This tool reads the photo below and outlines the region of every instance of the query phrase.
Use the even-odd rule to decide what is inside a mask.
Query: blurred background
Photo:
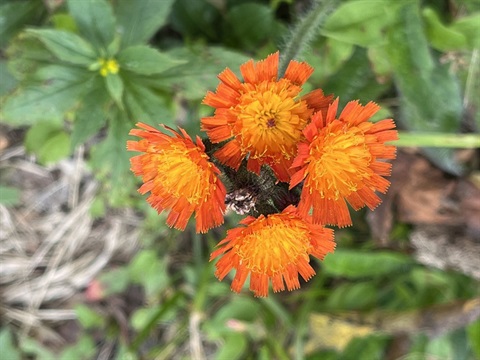
[[[281,0],[3,0],[0,9],[0,359],[299,359],[346,360],[397,359],[480,360],[480,140],[480,2],[476,0],[360,0],[331,1]],[[351,100],[376,101],[383,107],[374,120],[393,116],[401,132],[398,155],[394,163],[391,187],[378,210],[352,213],[354,227],[336,230],[337,250],[322,262],[312,262],[318,274],[297,291],[272,294],[267,298],[254,298],[248,290],[236,295],[230,291],[230,276],[221,283],[214,276],[214,264],[208,261],[212,249],[242,217],[229,213],[223,226],[200,236],[190,226],[183,232],[167,228],[164,214],[158,215],[136,191],[140,183],[129,170],[129,154],[125,149],[128,133],[137,121],[183,127],[191,136],[200,135],[199,119],[214,112],[200,103],[208,90],[214,91],[218,84],[217,75],[227,66],[238,74],[239,65],[251,58],[261,59],[285,46],[291,32],[312,6],[323,6],[323,21],[311,43],[298,57],[316,68],[304,91],[319,87],[340,97],[342,105]]]

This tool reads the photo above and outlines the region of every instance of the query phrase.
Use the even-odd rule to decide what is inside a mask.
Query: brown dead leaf
[[[368,219],[374,237],[379,240],[382,245],[388,244],[388,236],[393,225],[394,213],[400,222],[415,224],[446,226],[463,228],[464,232],[474,239],[480,239],[480,188],[468,179],[454,177],[445,173],[430,163],[421,155],[404,151],[399,151],[398,156],[393,165],[391,180],[392,184],[390,190],[383,198],[383,204],[374,212],[369,215]]]

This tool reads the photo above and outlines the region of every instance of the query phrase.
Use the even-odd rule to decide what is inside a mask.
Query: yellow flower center
[[[320,192],[320,197],[337,200],[341,197],[345,197],[358,190],[358,185],[371,176],[371,170],[368,168],[372,160],[372,156],[366,144],[364,135],[362,131],[356,127],[349,128],[339,121],[334,121],[325,128],[311,144],[308,170],[309,175],[306,180],[306,184],[310,189],[310,193],[315,189]]]
[[[119,66],[118,62],[114,59],[107,59],[109,60],[104,59],[100,59],[99,61],[101,66],[99,71],[102,76],[105,77],[109,74],[117,74],[119,70]]]
[[[297,144],[302,135],[302,131],[311,115],[311,111],[307,106],[306,102],[295,100],[302,88],[292,84],[286,78],[276,82],[269,82],[265,81],[257,85],[243,84],[245,91],[239,99],[239,103],[233,110],[238,120],[234,127],[234,133],[240,142],[243,154],[249,152],[252,158],[258,158],[263,156],[283,154],[288,159],[295,154]]]
[[[172,144],[168,151],[164,151],[155,150],[156,154],[152,155],[154,159],[157,170],[157,176],[153,181],[163,187],[166,192],[177,198],[185,197],[189,204],[199,204],[203,201],[207,201],[210,190],[215,190],[211,185],[209,181],[209,175],[205,169],[192,159],[190,152],[198,151],[195,149],[187,149],[182,142],[177,144]],[[211,164],[206,161],[201,165],[211,167]],[[206,159],[206,155],[202,154],[202,157]]]
[[[311,247],[309,240],[309,233],[308,229],[303,221],[296,219],[286,219],[283,217],[273,215],[258,221],[264,223],[258,223],[254,232],[243,237],[241,242],[234,246],[237,253],[240,258],[243,265],[252,272],[265,274],[272,276],[280,272],[284,272],[289,264],[296,264],[299,257],[305,257],[308,263],[309,259],[308,253]]]

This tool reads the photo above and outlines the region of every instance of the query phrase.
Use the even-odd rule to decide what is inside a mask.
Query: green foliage
[[[12,335],[11,331],[7,328],[0,330],[0,349],[2,349],[2,356],[10,360],[20,360],[21,358],[21,354],[14,344],[13,336]]]
[[[334,256],[328,254],[323,263],[324,270],[329,274],[352,279],[356,279],[366,277],[384,276],[393,272],[404,269],[412,263],[411,259],[407,256],[396,253],[363,251],[337,249]]]
[[[0,185],[0,204],[2,204],[6,206],[14,206],[19,204],[20,202],[20,191],[17,189],[13,187]]]
[[[168,229],[160,217],[135,193],[136,181],[129,170],[130,154],[125,151],[128,134],[136,122],[184,127],[190,135],[201,135],[198,124],[201,117],[211,115],[212,109],[200,104],[207,91],[214,91],[218,84],[217,75],[228,66],[240,77],[239,66],[251,58],[261,58],[284,47],[288,32],[298,20],[308,17],[298,2],[287,0],[256,1],[244,0],[211,1],[205,0],[68,0],[47,14],[43,1],[29,0],[0,4],[0,46],[6,59],[0,59],[0,120],[10,127],[27,127],[24,145],[43,164],[53,164],[72,154],[79,145],[85,147],[91,169],[103,187],[91,208],[92,216],[101,218],[109,206],[130,207],[146,216],[142,237],[144,247],[128,264],[111,269],[99,276],[104,301],[123,295],[134,285],[145,295],[145,304],[132,310],[126,321],[132,339],[125,339],[112,317],[80,304],[74,308],[83,330],[77,342],[56,355],[42,344],[24,336],[15,337],[9,327],[0,329],[1,353],[9,359],[88,359],[97,357],[98,346],[88,332],[96,330],[115,340],[116,359],[165,359],[177,357],[179,349],[187,349],[194,333],[198,331],[210,359],[384,359],[394,336],[386,330],[359,335],[342,348],[310,348],[305,344],[320,343],[319,335],[308,325],[312,315],[322,312],[334,326],[333,314],[356,313],[360,316],[385,311],[399,315],[478,296],[478,282],[464,275],[420,266],[408,255],[398,252],[372,249],[376,245],[365,239],[365,229],[347,230],[338,242],[340,248],[315,267],[317,276],[295,293],[273,294],[265,300],[230,293],[228,276],[222,283],[214,277],[213,263],[208,263],[208,254],[225,232],[222,228],[210,235],[197,236]],[[478,106],[475,64],[470,65],[473,50],[480,46],[480,8],[473,0],[453,1],[461,11],[451,14],[434,1],[406,0],[345,0],[324,16],[320,28],[308,29],[313,41],[295,56],[316,68],[304,90],[316,87],[339,96],[343,106],[348,100],[374,101],[384,105],[376,119],[392,117],[413,135],[425,132],[455,134],[461,129],[464,95]],[[480,326],[478,322],[431,339],[417,329],[409,335],[412,344],[403,359],[449,358],[470,360],[480,356]],[[451,150],[427,150],[428,156],[443,168],[458,175],[462,170]],[[0,203],[7,206],[18,205],[21,197],[16,188],[0,186]],[[398,223],[391,237],[406,245],[409,228]],[[225,221],[231,224],[239,223],[233,215]]]

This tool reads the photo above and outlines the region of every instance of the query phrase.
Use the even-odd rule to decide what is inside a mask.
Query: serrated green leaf
[[[109,93],[112,98],[118,106],[122,109],[123,109],[123,98],[124,86],[123,82],[121,78],[118,74],[108,74],[105,78],[105,83]]]
[[[131,71],[138,74],[147,75],[158,74],[179,65],[187,63],[186,61],[174,58],[153,48],[143,45],[139,45],[130,47],[120,52],[117,59],[121,69]]]
[[[7,97],[2,105],[1,115],[3,120],[13,125],[29,125],[41,120],[48,120],[61,118],[66,111],[73,107],[82,95],[92,90],[92,85],[93,75],[85,70],[62,66],[54,65],[50,65],[39,69],[33,77],[34,82]]]
[[[153,36],[157,30],[165,24],[167,17],[175,0],[164,0],[160,1],[156,0],[130,1],[132,0],[118,0],[114,9],[117,17],[117,21],[122,38],[121,44],[122,48],[126,48],[130,46],[147,42]]]
[[[329,254],[323,262],[324,271],[331,275],[344,277],[354,279],[366,277],[376,277],[383,276],[411,265],[412,261],[409,257],[398,253],[388,252],[369,252],[354,250],[337,249],[334,254]]]
[[[11,2],[0,5],[0,48],[4,48],[16,33],[23,29],[25,25],[34,23],[38,19],[42,17],[45,13],[43,3],[39,1],[14,1],[16,2]]]
[[[59,59],[63,61],[78,65],[85,65],[86,67],[96,60],[98,57],[94,49],[90,44],[74,33],[58,30],[43,29],[37,30],[30,29],[26,32],[36,37]]]
[[[0,204],[2,204],[6,206],[13,206],[19,204],[20,200],[20,193],[19,189],[13,187],[5,186],[0,185]]]
[[[393,3],[389,0],[377,1],[373,2],[370,0],[359,0],[347,2],[338,7],[336,11],[328,17],[321,31],[322,35],[353,44],[363,46],[378,45],[385,41],[385,37],[383,31],[386,27],[392,25],[396,20],[396,12],[398,7],[402,5],[402,2]]]
[[[426,28],[426,34],[431,45],[436,49],[442,51],[449,51],[458,50],[466,48],[467,40],[463,34],[444,25],[440,20],[437,13],[432,8],[426,8],[422,10],[423,19],[425,20]]]
[[[109,102],[111,101],[108,93],[103,85],[100,76],[95,81],[97,84],[92,91],[87,94],[81,99],[79,108],[75,111],[75,119],[73,125],[73,129],[71,137],[71,141],[72,149],[84,142],[89,138],[97,133],[106,123],[106,110]]]
[[[66,132],[63,129],[60,124],[53,122],[40,122],[31,127],[27,133],[25,140],[25,145],[27,150],[36,154],[40,163],[45,164],[54,163],[70,154],[70,138]]]
[[[427,40],[423,31],[418,4],[409,4],[401,9],[399,16],[402,26],[391,29],[388,34],[389,40],[386,53],[394,71],[394,77],[401,94],[401,116],[398,120],[410,131],[436,132],[454,133],[458,131],[462,112],[462,101],[458,82],[446,66],[440,65],[438,60],[430,53]],[[445,170],[457,174],[461,173],[461,168],[456,161],[452,149],[424,149],[430,159]]]
[[[106,50],[109,44],[113,41],[115,32],[115,20],[111,6],[106,0],[68,0],[67,2],[70,13],[73,17],[81,34],[93,44],[97,48]]]

